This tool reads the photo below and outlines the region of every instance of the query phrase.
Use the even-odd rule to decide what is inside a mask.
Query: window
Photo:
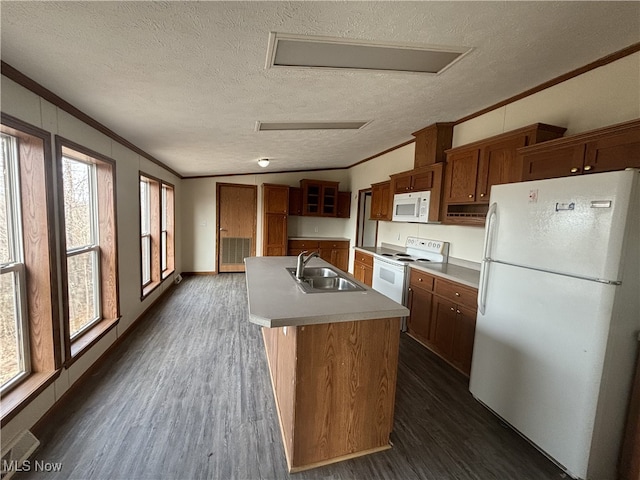
[[[0,168],[1,172],[0,183],[0,336],[1,368],[0,377],[1,391],[6,391],[30,373],[29,334],[27,319],[25,288],[26,281],[21,224],[21,205],[20,205],[17,144],[17,138],[6,134],[1,134]]]
[[[57,291],[57,266],[55,262],[55,234],[53,193],[53,176],[50,133],[5,114],[1,114],[0,135],[0,391],[2,398],[0,409],[3,424],[10,419],[28,403],[29,396],[36,395],[57,379],[62,364],[58,298]]]
[[[59,180],[59,202],[63,206],[59,231],[64,232],[61,239],[61,248],[66,257],[61,266],[63,293],[66,300],[63,304],[65,357],[68,365],[118,323],[119,317],[117,262],[117,240],[115,214],[115,163],[110,159],[63,138],[56,137]]]
[[[174,271],[174,189],[172,185],[145,174],[140,173],[140,241],[141,263],[141,297],[144,298]]]
[[[100,250],[97,231],[96,184],[95,164],[88,163],[63,155],[62,160],[62,167],[66,246],[69,320],[71,340],[101,319],[100,304],[100,283],[99,278]]]

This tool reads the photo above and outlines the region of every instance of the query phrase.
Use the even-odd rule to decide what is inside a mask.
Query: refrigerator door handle
[[[485,226],[485,231],[484,248],[479,282],[478,303],[478,309],[480,313],[484,315],[486,306],[486,290],[488,281],[489,271],[491,261],[490,256],[492,248],[493,238],[493,220],[497,215],[497,203],[493,203],[489,208],[487,215]]]

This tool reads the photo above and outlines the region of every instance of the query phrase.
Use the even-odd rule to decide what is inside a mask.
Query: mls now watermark
[[[63,462],[49,462],[38,460],[30,461],[32,460],[26,460],[21,463],[16,460],[6,461],[8,460],[2,460],[2,467],[1,471],[2,475],[11,472],[60,472],[63,466]]]

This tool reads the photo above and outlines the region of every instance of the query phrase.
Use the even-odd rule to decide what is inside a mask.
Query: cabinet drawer
[[[373,256],[369,254],[358,251],[356,251],[355,254],[355,261],[371,267],[373,267]]]
[[[420,271],[416,269],[410,269],[410,283],[411,287],[421,288],[429,291],[433,290],[433,287],[435,279],[434,277],[430,275]]]
[[[343,248],[348,249],[349,247],[349,242],[345,241],[326,241],[322,240],[324,241],[319,241],[319,248],[331,250],[332,249],[338,249]]]
[[[477,297],[478,293],[476,289],[438,278],[435,282],[435,293],[459,304],[465,305],[474,309],[477,304]]]
[[[305,250],[315,249],[319,248],[319,242],[312,240],[289,240],[288,245],[288,249],[307,249]]]

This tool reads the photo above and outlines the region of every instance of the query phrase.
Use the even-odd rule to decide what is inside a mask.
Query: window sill
[[[71,365],[108,333],[119,324],[120,317],[113,319],[105,319],[99,322],[71,343],[71,357],[65,364],[66,369]]]
[[[143,287],[142,292],[140,299],[141,300],[143,300],[153,292],[158,287],[159,287],[162,282],[160,281],[155,281]]]
[[[52,372],[43,372],[33,373],[22,382],[6,394],[2,396],[2,401],[0,407],[0,412],[1,418],[0,425],[3,427],[36,397],[54,382],[59,377],[61,370],[59,369]]]

